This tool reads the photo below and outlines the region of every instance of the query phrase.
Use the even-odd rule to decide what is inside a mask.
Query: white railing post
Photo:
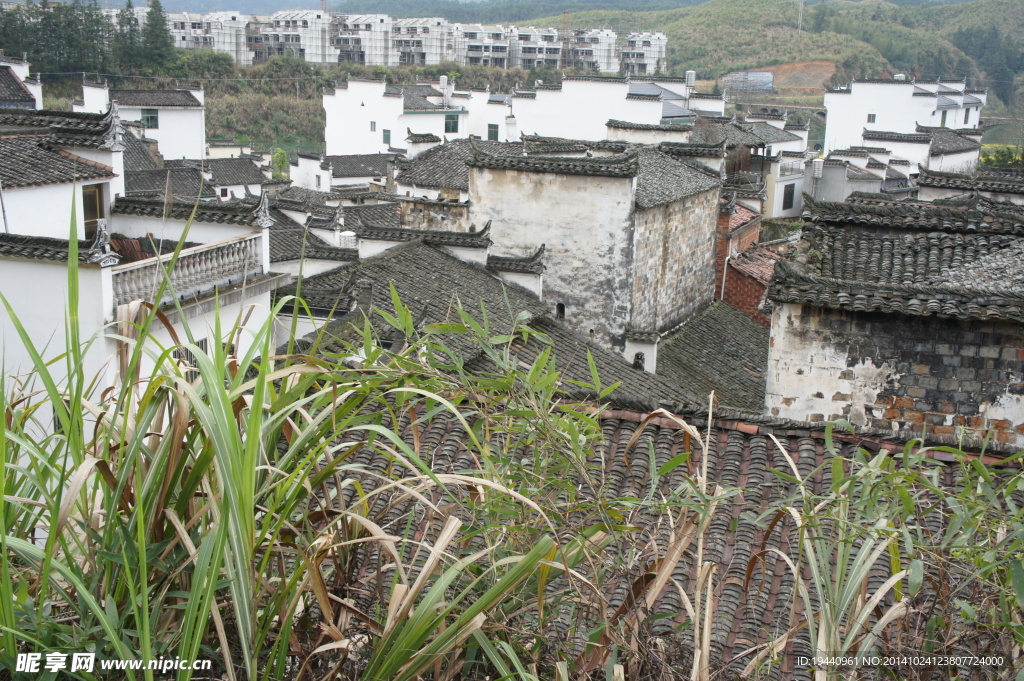
[[[182,250],[170,276],[173,293],[179,296],[186,296],[226,284],[230,281],[257,274],[263,271],[263,254],[264,236],[260,231],[242,236]],[[171,259],[172,253],[111,267],[114,302],[115,306],[141,299],[159,304],[165,301],[152,301],[153,297],[164,275],[163,269]]]

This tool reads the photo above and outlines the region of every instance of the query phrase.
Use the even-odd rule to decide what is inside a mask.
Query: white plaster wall
[[[165,159],[204,159],[206,152],[205,109],[197,108],[170,108],[148,107],[158,109],[158,128],[145,130],[145,136],[157,140],[159,151]],[[122,120],[133,121],[142,121],[142,107],[121,107],[119,111]]]
[[[65,323],[67,319],[67,263],[59,262],[4,259],[0,263],[0,291],[11,305],[34,345],[46,361],[66,352]],[[114,371],[106,368],[107,358],[113,353],[113,343],[98,336],[110,318],[103,282],[105,274],[99,267],[82,267],[79,271],[79,309],[80,337],[84,343],[97,336],[86,354],[82,369],[87,380],[99,376],[99,390],[110,385]],[[24,375],[33,369],[32,361],[5,307],[0,307],[0,355],[5,376]],[[51,374],[62,383],[66,377],[65,363],[61,361],[50,366]],[[35,389],[42,388],[36,380]]]
[[[404,132],[404,127],[398,128],[397,124],[403,110],[403,100],[399,97],[384,97],[385,86],[383,82],[349,80],[347,88],[337,88],[332,94],[329,90],[323,96],[323,103],[326,115],[325,142],[327,155],[365,154],[387,152],[381,136],[382,129],[391,129],[394,136],[398,131]],[[371,121],[375,123],[376,130],[371,131],[370,126]]]
[[[674,142],[685,143],[690,141],[690,131],[639,130],[616,128],[606,126],[606,139],[616,141],[622,141],[646,144],[657,144],[661,142]]]
[[[294,186],[315,190],[328,191],[331,185],[331,170],[322,170],[320,160],[305,158],[299,155],[297,165],[290,166],[290,178]],[[319,185],[316,178],[320,178]]]
[[[275,262],[271,264],[271,272],[282,274],[288,274],[291,278],[281,286],[292,283],[301,273],[303,277],[310,277],[331,270],[335,269],[345,264],[337,261],[322,260],[310,259],[308,258],[303,261],[298,260],[283,262]]]
[[[116,214],[110,224],[110,231],[122,234],[130,238],[144,238],[151,234],[154,238],[176,240],[180,238],[185,226],[185,221],[181,220],[155,218],[132,215]],[[196,221],[192,223],[185,241],[200,243],[208,243],[248,234],[258,231],[251,226],[230,224],[206,223]]]
[[[103,113],[107,111],[109,107],[109,99],[108,88],[106,84],[84,83],[82,88],[83,94],[83,105],[73,105],[73,111],[77,112],[94,113]]]
[[[905,133],[914,133],[918,123],[929,126],[938,124],[937,119],[931,115],[935,110],[937,100],[932,97],[913,97],[914,84],[908,80],[901,84],[854,83],[851,94],[838,94],[826,92],[824,102],[828,112],[824,148],[825,153],[833,149],[841,149],[861,144],[860,138],[864,129]],[[874,114],[876,118],[872,124],[867,121],[868,114]]]
[[[539,274],[511,272],[497,272],[497,275],[502,281],[519,286],[534,293],[539,299],[543,300],[543,276]]]
[[[623,355],[628,362],[633,363],[636,353],[644,353],[644,371],[651,373],[656,373],[657,361],[658,342],[651,343],[634,341],[627,339],[625,342],[625,347]]]
[[[512,103],[512,113],[518,121],[518,128],[521,133],[589,140],[605,139],[607,130],[606,124],[609,119],[614,119],[646,124],[661,124],[662,105],[660,101],[635,100],[627,99],[628,84],[616,82],[578,81],[563,81],[562,90],[538,90],[536,98],[513,98]]]
[[[490,234],[494,254],[512,255],[533,250],[545,244],[544,298],[554,309],[559,302],[566,306],[566,323],[586,334],[592,328],[602,343],[608,345],[624,331],[630,315],[630,256],[632,240],[633,179],[470,169],[470,221],[478,225],[492,221]]]
[[[444,246],[443,249],[451,255],[465,262],[476,264],[482,266],[486,266],[487,258],[487,248],[472,248],[464,247]]]
[[[246,298],[239,302],[223,305],[219,310],[221,328],[224,335],[220,342],[227,342],[229,333],[237,323],[244,322],[240,333],[235,337],[237,354],[240,357],[253,345],[255,334],[271,315],[271,294],[267,292]],[[183,307],[187,316],[184,321],[178,320],[176,314],[171,315],[176,333],[182,343],[186,342],[185,326],[191,331],[195,342],[205,338],[209,339],[209,352],[213,352],[214,332],[218,313],[212,301],[200,307],[195,305]],[[156,341],[166,348],[174,344],[170,334],[163,325],[153,324],[153,341]],[[147,369],[151,370],[153,365],[144,363],[143,368],[144,377]],[[272,349],[277,338],[271,337]]]
[[[776,181],[773,199],[773,207],[767,217],[796,217],[802,214],[802,197],[805,185],[805,175],[797,175],[795,176],[787,176],[781,177]],[[790,184],[795,184],[794,192],[795,190],[793,207],[787,210],[782,209],[784,197],[784,188]]]
[[[977,166],[980,154],[980,149],[962,153],[952,154],[947,154],[929,157],[928,169],[946,172],[969,173]]]
[[[81,185],[59,184],[3,190],[4,205],[8,221],[6,227],[9,233],[48,237],[67,240],[69,236],[73,198],[76,208],[78,239],[85,239],[84,221],[82,207],[82,189],[93,184],[104,184],[105,199],[110,200],[111,196],[109,182],[88,182]],[[4,219],[0,215],[0,223]],[[109,219],[109,207],[107,213]]]

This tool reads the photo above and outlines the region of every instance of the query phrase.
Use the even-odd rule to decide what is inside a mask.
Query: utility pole
[[[804,7],[804,0],[799,0],[798,23],[798,30],[802,31],[802,18]]]

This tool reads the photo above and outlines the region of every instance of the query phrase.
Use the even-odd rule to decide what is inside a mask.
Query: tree
[[[125,7],[118,11],[116,26],[112,41],[113,57],[121,71],[137,71],[141,64],[141,46],[142,38],[139,25],[133,7],[132,0],[127,0]]]
[[[287,177],[289,164],[286,152],[281,148],[276,148],[273,150],[271,164],[273,176],[275,179],[279,179]]]
[[[151,0],[142,31],[142,46],[146,65],[152,69],[161,69],[169,65],[173,57],[174,47],[173,39],[168,28],[166,15],[159,0]]]

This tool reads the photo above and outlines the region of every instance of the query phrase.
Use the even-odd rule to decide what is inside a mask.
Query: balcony
[[[263,274],[262,260],[263,238],[262,233],[254,233],[181,250],[176,266],[170,273],[170,284],[159,301],[155,301],[154,297],[163,279],[165,269],[173,254],[171,253],[111,267],[114,301],[115,307],[140,299],[162,305],[181,297],[192,296]]]

